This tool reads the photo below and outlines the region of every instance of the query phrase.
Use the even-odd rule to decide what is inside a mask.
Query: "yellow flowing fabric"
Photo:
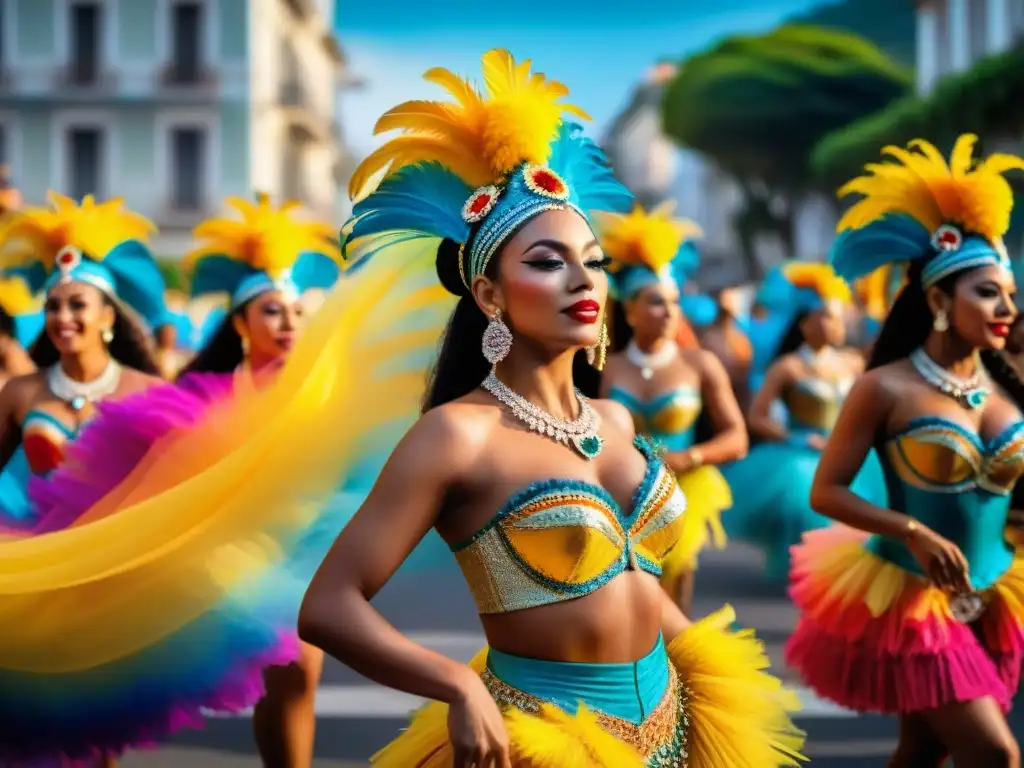
[[[439,330],[437,318],[447,315],[452,302],[433,276],[436,240],[417,240],[341,282],[314,318],[275,384],[263,390],[243,389],[196,427],[173,434],[155,446],[127,481],[67,530],[26,539],[0,541],[0,625],[10,629],[0,634],[0,672],[54,673],[93,669],[159,643],[250,583],[282,559],[283,543],[314,520],[317,512],[336,489],[347,468],[381,425],[415,412],[424,387],[422,367],[406,361],[435,345]],[[409,316],[434,319],[423,328],[410,327]]]

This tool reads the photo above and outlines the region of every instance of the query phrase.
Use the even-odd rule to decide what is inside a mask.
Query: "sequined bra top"
[[[802,429],[826,434],[830,432],[836,423],[843,403],[853,383],[852,379],[832,381],[817,377],[808,377],[799,380],[785,392],[782,399],[788,410],[791,428]]]
[[[609,398],[618,402],[627,408],[632,415],[637,433],[647,435],[670,451],[684,450],[694,443],[696,422],[702,408],[702,402],[700,390],[691,386],[681,386],[658,395],[650,400],[641,400],[630,392],[620,387],[612,387],[609,392]]]
[[[57,468],[64,461],[64,446],[66,442],[75,438],[79,432],[69,427],[52,415],[42,410],[30,410],[24,417],[22,425],[22,444],[28,464],[34,474],[45,475]]]
[[[917,519],[957,545],[968,560],[970,577],[975,588],[984,588],[992,584],[1012,563],[1013,553],[1003,536],[1013,487],[1024,472],[1024,422],[1015,422],[991,439],[984,439],[959,423],[938,417],[925,417],[912,420],[906,428],[886,441],[880,454],[891,507]],[[900,542],[876,537],[868,546],[875,553],[907,570],[920,573],[917,562]]]
[[[504,613],[569,600],[590,594],[627,569],[638,569],[660,576],[662,560],[680,538],[686,502],[673,477],[647,441],[640,437],[634,442],[648,462],[644,478],[634,495],[629,509],[623,509],[602,487],[579,480],[553,479],[536,483],[513,495],[484,528],[452,549],[482,614]]]

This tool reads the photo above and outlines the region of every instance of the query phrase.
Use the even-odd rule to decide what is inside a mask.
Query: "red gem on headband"
[[[932,239],[932,244],[935,249],[941,252],[954,252],[959,250],[963,244],[963,234],[958,228],[952,225],[942,225],[934,233]]]

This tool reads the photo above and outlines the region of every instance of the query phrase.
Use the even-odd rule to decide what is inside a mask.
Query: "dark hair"
[[[478,387],[487,375],[491,366],[483,356],[482,338],[489,321],[479,308],[465,284],[459,269],[459,244],[446,238],[438,247],[436,266],[438,277],[443,287],[459,299],[442,336],[437,358],[429,373],[428,383],[422,403],[422,413],[467,395]],[[600,376],[586,361],[585,353],[581,350],[574,359],[573,373],[575,385],[587,396],[595,397],[599,388]],[[484,274],[491,279],[497,279],[499,259],[491,259]]]
[[[16,331],[15,322],[12,316],[4,309],[0,306],[0,335],[4,335],[11,338],[16,338]]]
[[[627,321],[624,303],[620,301],[613,301],[611,304],[611,313],[609,325],[610,345],[610,351],[615,352],[620,352],[624,350],[633,336],[633,332],[632,328]]]
[[[774,361],[784,356],[794,352],[806,341],[802,329],[802,324],[812,312],[804,310],[797,313],[790,323],[772,359]]]
[[[225,316],[215,332],[187,365],[179,372],[179,377],[194,373],[231,373],[241,365],[244,359],[242,339],[235,326],[232,318],[245,311],[245,304]]]
[[[160,374],[151,339],[139,322],[105,294],[101,292],[103,303],[114,308],[113,338],[108,346],[108,351],[111,357],[125,367],[156,376]],[[59,361],[59,354],[45,330],[31,348],[30,357],[39,369],[50,367]]]
[[[928,260],[920,258],[912,263],[907,271],[907,279],[903,288],[897,297],[884,323],[874,346],[868,368],[873,369],[907,357],[925,342],[932,330],[933,322],[921,281],[921,273]],[[982,362],[992,378],[1020,408],[1024,409],[1024,383],[1013,366],[1001,350],[983,350],[980,355]],[[952,297],[957,281],[976,267],[956,272],[940,280],[935,286],[944,293]]]

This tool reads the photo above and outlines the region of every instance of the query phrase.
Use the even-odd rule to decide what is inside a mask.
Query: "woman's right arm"
[[[771,414],[772,405],[778,399],[785,388],[791,384],[793,376],[789,366],[784,359],[773,364],[767,372],[763,384],[757,393],[751,406],[748,418],[750,433],[761,438],[776,442],[784,442],[788,437],[788,433],[784,425],[780,424]]]
[[[969,592],[968,563],[958,547],[906,514],[876,506],[858,496],[850,488],[879,434],[883,433],[892,405],[892,396],[878,372],[869,372],[858,379],[846,399],[836,424],[821,455],[811,491],[811,506],[817,512],[856,529],[902,541],[937,585]]]
[[[382,617],[369,601],[383,587],[434,524],[445,497],[471,450],[447,408],[440,408],[425,414],[398,444],[359,511],[340,534],[313,579],[305,595],[299,617],[299,634],[303,640],[319,647],[363,675],[383,685],[423,697],[451,703],[459,697],[473,674],[469,668],[408,640]]]

